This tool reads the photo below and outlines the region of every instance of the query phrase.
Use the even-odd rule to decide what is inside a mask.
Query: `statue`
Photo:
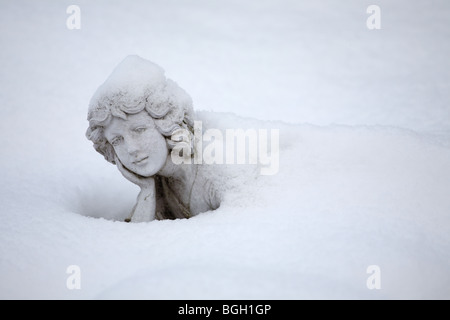
[[[193,136],[194,113],[190,96],[174,82],[165,77],[163,69],[153,63],[136,56],[128,56],[116,68],[107,80],[97,90],[90,101],[88,115],[89,126],[85,136],[93,142],[95,150],[104,156],[107,161],[115,165],[124,177],[141,188],[136,203],[127,221],[138,222],[150,221],[156,219],[167,219],[188,218],[199,213],[216,209],[220,204],[220,197],[215,185],[201,165],[185,163],[175,164],[170,156],[171,150],[183,141],[174,138],[174,133],[181,130]],[[194,157],[194,146],[190,155]]]

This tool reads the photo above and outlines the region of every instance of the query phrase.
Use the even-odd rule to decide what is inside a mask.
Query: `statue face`
[[[164,165],[168,156],[168,148],[166,144],[165,138],[156,128],[153,118],[144,110],[136,114],[128,115],[126,121],[120,118],[114,117],[108,126],[104,130],[105,136],[108,141],[113,147],[119,159],[124,166],[131,171],[140,175],[147,177],[155,175]]]

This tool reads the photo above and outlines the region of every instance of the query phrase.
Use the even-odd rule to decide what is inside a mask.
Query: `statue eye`
[[[123,140],[124,139],[120,136],[118,136],[113,139],[112,140],[110,143],[114,146],[116,146],[120,144]]]
[[[146,131],[147,128],[145,127],[138,127],[133,130],[138,133],[144,133],[142,132]]]

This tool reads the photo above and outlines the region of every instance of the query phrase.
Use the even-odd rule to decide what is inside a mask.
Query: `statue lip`
[[[138,164],[142,164],[150,157],[148,156],[145,157],[140,159],[133,162],[133,164],[140,165]]]

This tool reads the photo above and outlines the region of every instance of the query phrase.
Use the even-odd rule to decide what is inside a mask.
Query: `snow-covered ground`
[[[447,0],[311,1],[166,1],[0,1],[0,96],[2,116],[0,120],[1,167],[0,192],[0,298],[149,298],[153,299],[366,298],[450,298],[450,40],[450,4]],[[95,90],[126,55],[137,54],[162,66],[168,75],[192,96],[199,118],[218,128],[276,128],[280,130],[280,173],[255,179],[244,176],[234,177],[239,187],[229,191],[219,209],[190,219],[133,224],[119,222],[133,206],[138,190],[96,152],[85,137],[87,104]],[[81,30],[66,29],[66,7],[76,3],[81,9]],[[367,8],[371,3],[381,6],[381,30],[366,29]],[[77,264],[81,271],[81,290],[68,290],[66,268]],[[381,290],[369,290],[366,285],[368,265],[380,266]]]

